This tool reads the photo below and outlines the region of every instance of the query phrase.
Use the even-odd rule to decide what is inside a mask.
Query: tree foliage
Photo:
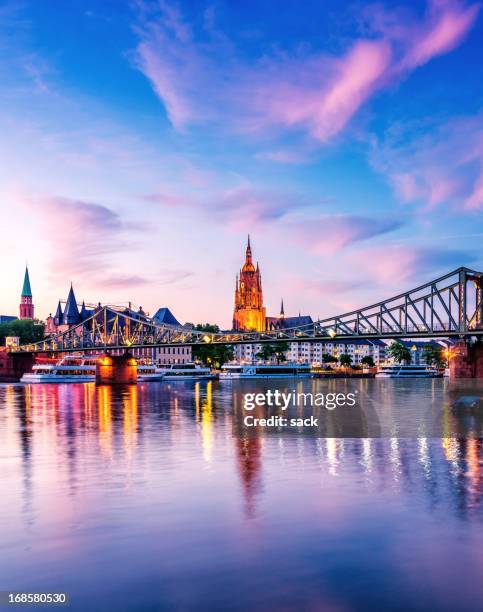
[[[4,345],[6,336],[15,336],[20,338],[20,343],[28,343],[40,341],[44,338],[44,324],[40,322],[29,319],[22,320],[18,319],[13,321],[5,322],[0,324],[0,344]]]
[[[325,353],[322,355],[322,359],[323,363],[328,364],[333,363],[337,363],[338,361],[337,357],[327,353]]]
[[[433,365],[437,367],[442,367],[445,363],[445,359],[441,347],[429,344],[423,348],[423,359],[427,365]]]
[[[350,367],[352,363],[352,359],[350,355],[348,353],[344,353],[340,355],[339,358],[340,365],[346,367]]]
[[[289,343],[286,341],[282,341],[275,343],[264,343],[261,348],[261,350],[255,355],[260,359],[267,361],[271,359],[274,355],[278,363],[286,361],[286,357],[285,353],[289,350]]]
[[[201,361],[204,365],[218,369],[225,363],[234,359],[234,350],[232,345],[219,345],[207,343],[203,345],[196,345],[192,347],[192,353],[193,359]],[[217,324],[213,324],[206,323],[202,324],[198,324],[193,328],[197,331],[203,331],[209,333],[218,333],[220,330]]]
[[[372,356],[367,356],[369,355],[365,356],[361,359],[361,364],[365,365],[370,368],[373,368],[375,365],[374,361]]]
[[[401,343],[396,341],[389,346],[387,350],[387,355],[391,358],[397,363],[401,363],[410,364],[412,360],[411,352],[410,349],[405,346]]]

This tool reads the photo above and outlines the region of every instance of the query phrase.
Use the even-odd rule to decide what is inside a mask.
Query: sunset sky
[[[0,4],[0,314],[17,314],[25,261],[29,266],[37,316],[45,317],[67,293],[71,280],[79,300],[122,303],[130,300],[150,311],[168,305],[180,321],[212,321],[226,327],[231,323],[235,275],[243,261],[247,232],[251,235],[254,258],[260,263],[267,314],[276,314],[283,296],[287,315],[328,316],[384,298],[462,265],[483,270],[483,15],[478,3],[440,0],[426,2],[254,1],[232,2],[96,1],[9,0]]]

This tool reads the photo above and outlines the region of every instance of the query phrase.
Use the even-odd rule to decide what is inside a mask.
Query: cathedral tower
[[[248,240],[245,263],[236,278],[235,297],[235,303],[233,319],[233,329],[243,331],[263,331],[266,327],[266,313],[263,303],[263,297],[261,281],[261,277],[258,262],[256,267],[253,265],[250,238],[248,235]]]
[[[26,267],[22,291],[21,296],[19,319],[34,319],[34,306],[32,300],[32,293],[31,289],[29,276],[28,267]]]

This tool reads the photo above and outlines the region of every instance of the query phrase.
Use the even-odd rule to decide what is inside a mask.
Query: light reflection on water
[[[0,556],[0,589],[46,590],[63,588],[70,593],[74,610],[245,609],[422,609],[451,610],[474,609],[483,607],[483,523],[482,440],[442,437],[349,439],[275,436],[242,438],[232,437],[232,411],[240,410],[243,385],[211,382],[146,383],[118,388],[92,385],[0,385],[0,467],[2,476]],[[417,381],[363,381],[353,383],[396,421],[430,411],[452,432],[447,382],[441,380]],[[335,381],[304,381],[298,388],[316,385],[343,390]],[[264,390],[267,381],[250,385]]]

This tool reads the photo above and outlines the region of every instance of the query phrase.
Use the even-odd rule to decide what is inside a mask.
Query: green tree
[[[423,349],[423,359],[427,365],[433,365],[437,367],[443,367],[446,362],[445,358],[443,356],[442,348],[431,344],[427,344]]]
[[[255,355],[260,359],[267,361],[274,355],[278,364],[281,362],[286,361],[285,353],[289,350],[289,343],[286,341],[279,341],[281,342],[268,343],[264,343],[260,351]]]
[[[387,350],[387,355],[391,358],[397,363],[401,363],[410,364],[412,359],[411,353],[410,349],[406,347],[401,343],[396,341],[389,346]]]
[[[372,357],[373,356],[364,356],[361,360],[361,364],[365,365],[370,368],[373,368],[375,365],[374,361]]]
[[[346,367],[350,367],[352,363],[352,359],[350,355],[348,353],[344,353],[340,355],[339,358],[340,365]]]
[[[234,350],[232,345],[221,345],[206,343],[207,344],[193,346],[192,351],[193,360],[198,360],[207,366],[219,369],[225,363],[234,359]],[[197,331],[201,331],[209,333],[218,333],[220,330],[217,324],[213,324],[206,323],[202,324],[198,324],[193,328]]]
[[[22,344],[40,341],[44,339],[44,324],[39,321],[29,319],[21,320],[18,319],[13,321],[7,322],[0,324],[0,344],[4,345],[6,336],[15,336],[20,338],[20,343]]]

